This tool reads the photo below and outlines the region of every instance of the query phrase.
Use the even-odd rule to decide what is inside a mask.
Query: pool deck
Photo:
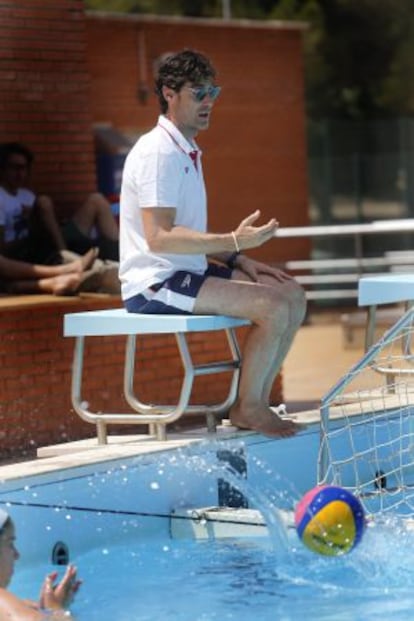
[[[320,400],[332,387],[364,354],[364,347],[363,343],[364,329],[357,330],[355,341],[352,346],[346,346],[341,316],[345,312],[358,312],[357,307],[346,310],[315,312],[311,314],[307,323],[301,327],[283,365],[283,386],[284,398],[290,412],[298,412],[318,408]]]
[[[319,400],[335,383],[363,354],[363,347],[344,348],[343,330],[340,319],[340,312],[325,312],[312,313],[305,325],[300,329],[283,366],[283,381],[285,401],[289,412],[294,414],[299,421],[309,425],[319,421]],[[38,448],[38,459],[0,465],[0,479],[5,481],[28,476],[76,467],[86,466],[99,462],[169,450],[211,438],[225,440],[235,438],[240,439],[253,433],[238,430],[227,424],[219,426],[216,434],[209,434],[205,428],[187,429],[178,433],[168,433],[168,441],[160,441],[145,434],[109,436],[107,445],[98,445],[96,438]]]

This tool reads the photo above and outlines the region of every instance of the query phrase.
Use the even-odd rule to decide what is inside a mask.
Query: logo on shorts
[[[186,174],[188,174],[189,170],[189,167],[185,167],[184,169]]]
[[[188,287],[186,288],[190,287],[191,283],[191,275],[187,274],[183,280],[181,284],[181,288]]]

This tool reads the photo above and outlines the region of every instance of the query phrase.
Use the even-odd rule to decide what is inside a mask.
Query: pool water
[[[22,554],[11,589],[21,597],[37,599],[42,576],[56,568],[50,565],[51,551],[57,541],[64,541],[84,583],[73,607],[78,621],[271,621],[378,621],[412,621],[414,606],[414,532],[409,530],[402,518],[388,515],[371,523],[358,547],[348,555],[337,557],[321,557],[306,549],[299,540],[294,529],[286,527],[279,511],[291,511],[302,495],[315,484],[315,468],[319,437],[316,429],[282,442],[263,440],[253,435],[242,442],[219,443],[211,442],[186,450],[174,450],[139,458],[69,470],[3,485],[0,500],[10,511],[17,524],[18,546]],[[194,539],[190,532],[179,539],[173,538],[172,519],[181,509],[218,506],[227,487],[236,489],[252,509],[260,511],[268,528],[268,534],[259,538],[240,536],[235,525],[222,538]],[[233,457],[230,469],[225,459]]]
[[[361,544],[351,554],[336,558],[317,556],[303,547],[292,530],[288,538],[288,548],[281,557],[268,539],[228,539],[199,541],[156,539],[143,543],[132,543],[93,550],[76,559],[84,584],[73,609],[79,621],[153,621],[165,619],[176,621],[271,621],[325,620],[336,621],[377,621],[380,616],[384,620],[412,621],[414,606],[414,534],[395,522],[369,527]],[[23,570],[14,582],[15,590],[24,588],[25,594],[36,598],[39,581],[39,567]]]

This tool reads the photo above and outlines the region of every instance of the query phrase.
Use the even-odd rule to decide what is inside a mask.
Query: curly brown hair
[[[159,99],[160,107],[163,114],[167,112],[168,108],[168,104],[163,95],[162,90],[163,86],[167,86],[177,92],[188,82],[194,85],[198,85],[208,80],[214,79],[216,75],[216,71],[208,58],[199,52],[189,49],[184,49],[183,51],[166,55],[160,63],[155,82],[155,91]]]

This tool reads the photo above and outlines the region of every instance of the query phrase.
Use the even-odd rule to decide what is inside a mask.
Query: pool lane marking
[[[188,516],[171,513],[156,513],[127,510],[104,509],[81,507],[70,505],[66,505],[43,503],[33,503],[14,501],[1,501],[0,505],[5,505],[6,507],[13,506],[27,507],[68,511],[73,511],[106,514],[126,516],[145,517],[155,517],[167,519],[171,518],[190,521],[200,521],[200,516],[195,517],[190,515]],[[202,517],[207,521],[212,521],[221,523],[240,525],[240,520],[218,519],[211,519],[207,517]],[[263,522],[251,521],[243,521],[243,525],[263,526]]]

